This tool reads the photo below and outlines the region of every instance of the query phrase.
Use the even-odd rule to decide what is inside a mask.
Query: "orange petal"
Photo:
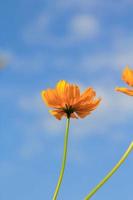
[[[79,98],[80,96],[80,90],[78,86],[73,84],[70,84],[69,87],[69,91],[68,91],[71,99]]]
[[[85,112],[81,111],[76,111],[77,115],[81,118],[83,118],[90,114],[92,112],[88,111],[83,111]]]
[[[73,84],[68,84],[70,85],[67,85],[64,98],[65,98],[66,102],[66,104],[70,105],[74,104],[77,100],[78,98],[79,100],[80,94],[80,90],[78,86]]]
[[[122,76],[122,80],[126,82],[129,86],[133,86],[133,70],[131,69],[127,66],[126,67],[123,71]]]
[[[83,105],[87,105],[93,102],[96,95],[96,92],[92,89],[94,88],[88,88],[81,96],[77,102],[72,106],[76,109],[83,106]]]
[[[81,96],[82,99],[86,100],[87,97],[87,100],[91,100],[96,96],[96,92],[92,89],[94,88],[89,87],[91,88],[87,88],[85,91],[84,93],[83,91],[83,94]]]
[[[96,109],[96,108],[99,104],[101,100],[102,99],[97,99],[92,102],[88,104],[80,105],[82,106],[77,107],[76,111],[86,111],[84,112],[88,111],[86,112],[91,111],[95,109]]]
[[[80,98],[79,103],[83,103],[84,104],[88,103],[92,101],[96,95],[96,92],[92,89],[94,88],[89,88],[85,90],[85,93],[84,91]]]
[[[55,89],[49,89],[45,91],[42,92],[42,97],[45,102],[47,105],[47,106],[57,109],[49,112],[58,119],[60,120],[63,116],[67,117],[67,115],[65,111],[65,109],[73,109],[69,111],[74,111],[71,115],[70,117],[73,118],[78,118],[78,116],[82,118],[88,115],[99,105],[100,101],[100,99],[95,99],[96,93],[93,89],[94,88],[88,88],[84,93],[80,95],[80,90],[78,86],[73,84],[69,84],[69,83],[63,80],[62,80],[58,82]]]
[[[56,91],[60,99],[61,105],[63,107],[65,107],[67,103],[67,101],[68,101],[66,97],[67,89],[69,85],[68,82],[64,81],[66,80],[62,80],[58,82],[56,86]]]
[[[59,108],[61,107],[61,103],[59,98],[58,95],[57,95],[55,90],[53,89],[48,89],[44,91],[42,91],[42,98],[48,107]]]
[[[51,110],[49,111],[51,115],[52,114],[56,119],[61,120],[64,115],[65,115],[64,111],[58,110]]]
[[[124,93],[130,96],[133,96],[133,90],[126,88],[124,88],[120,87],[122,88],[116,87],[115,89],[116,91]]]
[[[62,80],[58,82],[56,86],[56,90],[59,96],[61,96],[65,94],[65,90],[68,84],[69,83],[64,80]]]
[[[102,99],[97,99],[92,102],[93,103],[83,105],[76,109],[76,111],[75,111],[79,117],[83,118],[90,114],[92,111],[96,109],[99,104],[101,100]]]
[[[67,82],[63,80],[62,80],[58,82],[56,86],[56,89],[57,93],[62,100],[63,105],[62,103],[63,108],[67,103],[68,106],[72,104],[73,104],[73,102],[77,99],[75,98],[79,98],[80,96],[80,90],[78,86],[76,85],[70,84]]]

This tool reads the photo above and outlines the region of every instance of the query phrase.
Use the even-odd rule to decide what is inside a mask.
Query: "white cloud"
[[[103,50],[99,52],[88,54],[86,54],[80,57],[78,61],[78,67],[82,69],[86,74],[92,72],[97,73],[103,70],[106,72],[110,69],[113,72],[121,72],[122,70],[127,64],[132,67],[133,65],[133,56],[132,58],[133,53],[133,49],[132,45],[133,41],[133,37],[129,35],[122,30],[116,33],[112,34],[111,39],[112,43],[110,49]],[[114,73],[111,73],[111,77],[113,74]]]
[[[10,63],[12,56],[10,53],[10,52],[2,50],[0,50],[0,68],[2,68],[6,66]]]
[[[0,67],[10,64],[10,69],[18,73],[23,73],[21,72],[33,74],[41,73],[46,69],[47,69],[52,65],[56,58],[54,58],[50,60],[47,52],[40,51],[36,52],[20,54],[17,52],[15,52],[11,50],[9,51],[0,51]]]
[[[71,67],[75,67],[78,73],[82,72],[86,74],[95,73],[97,74],[102,72],[103,69],[106,74],[109,71],[108,75],[111,71],[111,76],[118,71],[121,72],[122,70],[127,64],[132,67],[133,65],[133,60],[132,56],[133,52],[132,41],[133,43],[133,38],[130,33],[130,38],[127,33],[123,32],[123,30],[122,30],[116,34],[112,34],[112,43],[110,49],[106,49],[106,51],[103,49],[99,51],[93,53],[89,53],[81,54],[77,59],[73,59],[70,54],[65,55],[67,54],[60,55],[60,54],[56,56],[51,55],[52,59],[49,59],[49,58],[46,52],[44,53],[42,52],[30,55],[24,55],[20,56],[13,53],[7,54],[12,55],[11,59],[10,60],[11,68],[17,72],[29,72],[40,73],[45,70],[47,70],[51,67],[52,68],[61,69],[63,67],[64,71]],[[82,37],[81,41],[87,34],[88,30],[88,28],[86,32],[86,29],[80,32],[80,25],[75,25],[74,29],[69,32],[75,32],[75,34],[71,34],[71,35],[75,36],[75,38]],[[83,19],[87,18],[88,19],[84,21],[87,21],[89,20],[88,16],[84,15],[82,16],[76,16],[70,20],[74,21],[70,23],[74,24],[78,24],[78,17]],[[76,32],[77,32],[77,36],[76,36]]]
[[[117,54],[116,56],[116,60],[117,64],[121,65],[125,65],[128,64],[132,66],[133,66],[133,56],[132,58],[133,52],[133,45],[132,47],[133,40],[133,36],[129,34],[132,34],[130,33],[125,33],[125,31],[121,30],[119,31],[117,36],[114,36],[114,46],[116,49]]]
[[[88,15],[76,15],[78,16],[74,16],[71,20],[70,25],[70,31],[74,38],[76,37],[80,39],[85,39],[87,38],[96,36],[100,30],[100,27],[98,22],[95,18]]]
[[[32,44],[47,45],[60,47],[58,46],[69,46],[81,41],[84,37],[87,38],[94,37],[103,30],[103,31],[107,32],[107,30],[110,26],[105,27],[101,27],[102,22],[103,18],[102,17],[106,18],[106,14],[109,20],[113,13],[115,15],[114,18],[118,15],[122,15],[122,12],[128,12],[128,8],[133,5],[132,0],[127,0],[129,1],[124,0],[120,2],[113,0],[114,1],[96,0],[67,0],[69,1],[62,0],[50,1],[49,2],[43,12],[39,13],[38,16],[27,24],[27,27],[24,27],[23,34],[23,38],[27,43]],[[121,26],[114,23],[114,28]],[[112,26],[113,24],[109,24]]]
[[[43,110],[43,102],[41,98],[41,94],[32,94],[29,96],[20,96],[18,100],[18,106],[21,110],[25,112],[36,113],[36,114],[41,113],[41,114],[44,113]]]
[[[74,14],[66,20],[68,21],[60,24],[61,13],[62,12],[53,12],[49,11],[49,14],[44,13],[46,12],[40,14],[37,18],[26,27],[25,28],[23,32],[23,38],[26,42],[30,44],[47,45],[59,47],[66,46],[70,46],[84,39],[95,38],[100,31],[100,25],[98,21],[94,16],[90,16],[86,14]],[[55,30],[53,33],[52,29],[53,25]],[[58,32],[63,32],[63,34],[58,34]]]
[[[54,25],[59,23],[60,11],[58,14],[53,12],[53,13],[49,15],[43,12],[28,28],[24,30],[24,37],[27,42],[35,44],[44,45],[48,45],[58,47],[70,46],[79,43],[87,41],[93,37],[93,39],[100,34],[104,36],[104,30],[101,25],[100,19],[91,15],[85,14],[85,12],[81,14],[80,12],[72,15],[68,19],[67,23],[62,24],[60,28],[64,29],[63,30],[63,35],[59,35],[50,31],[50,29]],[[71,55],[62,57],[58,55],[54,61],[54,63],[57,67],[62,65],[64,67],[69,65],[72,66],[77,66],[78,70],[84,70],[85,73],[90,73],[90,69],[93,72],[99,72],[99,70],[104,69],[121,70],[126,64],[133,65],[133,61],[132,57],[133,51],[132,45],[133,39],[131,32],[130,34],[121,28],[117,31],[117,27],[114,27],[114,29],[107,33],[110,41],[108,47],[96,51],[96,53],[86,53],[83,55],[81,54],[74,62],[72,58],[71,60]],[[33,58],[33,67],[38,61],[38,59]],[[108,44],[107,37],[106,39]],[[57,16],[53,15],[57,14]],[[97,44],[100,45],[102,44]],[[41,56],[40,59],[41,61]]]
[[[29,43],[37,43],[37,41],[40,43],[48,39],[49,35],[48,37],[48,31],[49,25],[51,21],[51,19],[49,15],[44,12],[45,13],[41,13],[37,18],[30,22],[23,32],[23,36],[24,40],[25,40]]]

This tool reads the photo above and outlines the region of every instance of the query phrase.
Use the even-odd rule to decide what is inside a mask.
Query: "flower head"
[[[53,110],[50,110],[50,113],[58,119],[60,120],[63,116],[70,118],[79,118],[77,117],[83,118],[90,114],[91,112],[92,111],[96,109],[99,104],[101,99],[100,98],[96,99],[95,100],[96,92],[92,89],[94,88],[88,88],[84,93],[80,94],[80,90],[78,86],[73,84],[69,84],[69,83],[63,80],[62,80],[58,82],[55,88],[56,89],[49,89],[42,91],[42,97],[47,106],[53,108]]]
[[[131,69],[127,66],[126,67],[123,71],[122,76],[122,80],[130,86],[133,87],[133,70]],[[133,96],[133,89],[129,89],[124,87],[116,87],[115,90],[126,94],[130,96]]]

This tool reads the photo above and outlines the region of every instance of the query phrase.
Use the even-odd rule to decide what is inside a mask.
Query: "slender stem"
[[[97,186],[93,189],[92,190],[84,199],[85,200],[89,200],[97,191],[98,190],[105,184],[108,180],[117,170],[126,159],[133,149],[133,142],[131,142],[131,143],[126,151],[120,160],[115,166],[105,177]]]
[[[64,173],[66,162],[67,153],[68,139],[69,130],[70,122],[70,118],[67,118],[66,129],[64,143],[64,148],[63,155],[62,164],[61,168],[60,173],[56,187],[53,197],[53,200],[56,200],[57,198],[58,193],[61,185]]]

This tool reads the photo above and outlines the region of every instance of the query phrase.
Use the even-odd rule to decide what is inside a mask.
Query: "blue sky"
[[[115,86],[123,86],[124,84],[121,80],[121,73],[126,64],[133,66],[133,29],[132,24],[133,12],[132,14],[133,4],[132,0],[122,0],[121,2],[100,0],[81,0],[56,0],[58,1],[51,0],[47,1],[39,0],[20,1],[14,0],[10,1],[6,0],[1,0],[0,3],[0,74],[0,105],[1,109],[0,122],[0,200],[51,200],[52,196],[58,176],[61,163],[65,125],[65,119],[59,122],[50,115],[46,107],[41,100],[40,93],[43,89],[50,87],[54,87],[57,81],[62,79],[79,84],[82,90],[87,87],[93,86],[97,92],[97,96],[102,97],[102,102],[98,109],[89,116],[83,120],[71,120],[67,165],[63,182],[59,195],[59,200],[81,200],[104,176],[115,164],[122,155],[132,140],[132,121],[133,105],[131,97],[114,92]],[[119,170],[112,178],[92,199],[97,200],[110,200],[115,199],[128,200],[132,200],[132,179],[133,157],[131,154],[128,159]]]

